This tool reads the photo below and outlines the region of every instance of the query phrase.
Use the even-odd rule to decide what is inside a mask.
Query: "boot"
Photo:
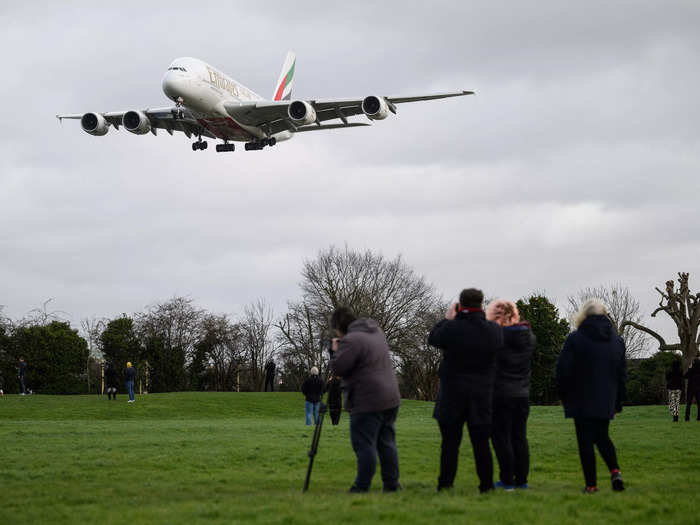
[[[679,415],[675,415],[674,417],[673,415],[673,420],[674,422],[678,422],[679,421],[678,416]]]

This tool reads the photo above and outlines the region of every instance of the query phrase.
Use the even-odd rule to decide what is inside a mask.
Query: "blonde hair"
[[[495,322],[501,326],[510,326],[520,323],[520,318],[518,308],[514,302],[500,299],[496,299],[488,304],[486,312],[486,318],[491,321]]]
[[[608,311],[605,305],[599,299],[588,299],[583,304],[573,318],[573,325],[575,329],[578,329],[582,322],[590,315],[608,315]]]

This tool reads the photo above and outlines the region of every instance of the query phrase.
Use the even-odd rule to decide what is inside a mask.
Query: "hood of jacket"
[[[606,315],[589,315],[581,324],[578,330],[589,338],[598,341],[610,341],[616,334],[612,324]]]
[[[503,334],[505,343],[509,346],[516,349],[522,349],[531,345],[531,332],[529,323],[524,322],[519,324],[503,327]]]
[[[375,320],[367,318],[361,318],[352,322],[348,327],[348,333],[353,332],[360,332],[373,333],[379,331],[379,325]]]

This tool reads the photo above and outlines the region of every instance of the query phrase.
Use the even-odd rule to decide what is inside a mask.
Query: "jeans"
[[[129,400],[132,401],[134,400],[134,381],[126,381],[126,384],[129,396]]]
[[[494,399],[493,432],[492,441],[500,469],[500,481],[505,485],[526,485],[529,469],[529,448],[526,433],[527,421],[529,413],[529,401],[528,397],[516,398]]]
[[[25,394],[26,392],[25,384],[23,375],[18,377],[20,384],[20,392],[21,394]]]
[[[689,420],[690,418],[691,409],[694,397],[698,405],[697,419],[700,421],[700,389],[694,391],[688,388],[687,393],[685,418],[685,420]]]
[[[381,412],[350,413],[350,436],[352,446],[357,458],[357,473],[354,486],[361,491],[369,490],[371,482],[376,470],[377,454],[379,458],[384,490],[397,490],[399,483],[399,468],[394,425],[398,412],[398,406]]]
[[[312,424],[312,413],[313,415],[313,422],[314,424],[318,423],[319,416],[320,402],[313,403],[306,400],[305,405],[306,421],[306,425],[309,426]]]
[[[609,470],[619,469],[614,445],[609,437],[608,432],[610,420],[605,419],[574,418],[580,458],[587,487],[592,487],[597,485],[594,444],[597,445],[599,451]]]
[[[442,437],[440,465],[440,473],[438,481],[439,488],[447,488],[452,487],[456,476],[460,446],[462,438],[464,422],[456,424],[439,424]],[[493,481],[493,461],[489,444],[489,440],[491,433],[491,425],[477,425],[467,424],[475,461],[477,474],[480,480],[479,491],[484,492],[494,488]]]

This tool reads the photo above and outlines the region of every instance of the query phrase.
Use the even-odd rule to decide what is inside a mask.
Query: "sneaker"
[[[622,477],[619,470],[611,472],[611,476],[612,488],[615,491],[624,491],[624,485]]]
[[[500,480],[496,482],[494,486],[498,489],[502,489],[506,491],[513,491],[515,487],[514,485],[507,485],[502,482]]]
[[[598,487],[596,486],[589,487],[587,486],[583,489],[583,493],[586,494],[591,494],[597,492],[598,492]]]
[[[519,485],[515,485],[515,489],[521,490],[528,489],[529,489],[529,487],[527,483],[526,483]]]
[[[133,400],[128,400],[128,403],[132,403],[135,401]]]

